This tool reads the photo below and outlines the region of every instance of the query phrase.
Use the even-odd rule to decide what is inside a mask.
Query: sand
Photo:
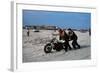
[[[44,47],[46,44],[47,43],[54,37],[56,37],[51,34],[58,33],[53,31],[54,30],[40,30],[40,32],[34,32],[34,30],[30,30],[30,35],[28,38],[27,34],[27,30],[23,29],[23,54],[22,52],[23,61],[24,63],[31,62],[36,62],[51,61],[57,61],[72,60],[80,60],[91,59],[91,48],[90,46],[91,42],[89,34],[89,32],[85,32],[83,33],[79,31],[75,31],[76,35],[77,33],[78,38],[78,42],[81,46],[81,48],[76,50],[73,50],[66,52],[63,50],[62,50],[59,52],[53,51],[52,53],[46,54],[45,55],[44,48]],[[71,46],[71,42],[70,40],[70,44]],[[56,36],[57,38],[59,37],[57,36]]]

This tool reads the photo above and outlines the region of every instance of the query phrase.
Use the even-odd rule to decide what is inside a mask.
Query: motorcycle
[[[52,51],[53,50],[60,51],[66,47],[64,45],[65,41],[63,40],[58,40],[55,38],[54,37],[51,41],[44,46],[44,52],[47,53],[51,53]]]

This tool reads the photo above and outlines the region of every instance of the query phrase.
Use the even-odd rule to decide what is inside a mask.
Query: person
[[[65,41],[64,44],[65,48],[63,49],[67,52],[69,47],[70,51],[72,49],[70,45],[69,44],[69,37],[65,31],[61,29],[57,30],[59,31],[59,40],[64,40]]]
[[[89,36],[91,36],[91,29],[89,27]]]
[[[29,29],[27,29],[27,35],[29,38],[30,31],[29,33]]]
[[[72,40],[72,45],[74,49],[80,48],[80,46],[77,41],[78,39],[78,38],[74,31],[70,28],[68,30],[69,41]]]

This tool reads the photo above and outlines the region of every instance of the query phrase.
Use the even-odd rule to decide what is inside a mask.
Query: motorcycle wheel
[[[44,52],[46,53],[50,53],[52,49],[52,48],[51,44],[46,44],[44,47]]]

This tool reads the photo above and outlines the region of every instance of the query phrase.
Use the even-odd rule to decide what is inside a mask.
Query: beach
[[[77,34],[78,38],[78,43],[80,44],[81,48],[76,50],[72,49],[74,50],[68,50],[70,51],[66,52],[63,50],[59,51],[61,52],[54,51],[51,53],[46,54],[44,51],[44,47],[51,39],[55,37],[53,34],[54,33],[56,32],[53,30],[39,30],[39,32],[34,32],[34,30],[30,30],[29,33],[29,38],[27,35],[27,30],[25,29],[23,29],[23,34],[22,39],[23,37],[22,48],[22,54],[23,60],[22,58],[23,63],[32,62],[38,62],[53,61],[60,61],[75,60],[82,60],[91,59],[91,36],[89,36],[89,32],[87,31],[88,32],[73,31]],[[72,48],[72,41],[69,42],[71,46]],[[56,36],[57,40],[58,38],[58,36]]]

